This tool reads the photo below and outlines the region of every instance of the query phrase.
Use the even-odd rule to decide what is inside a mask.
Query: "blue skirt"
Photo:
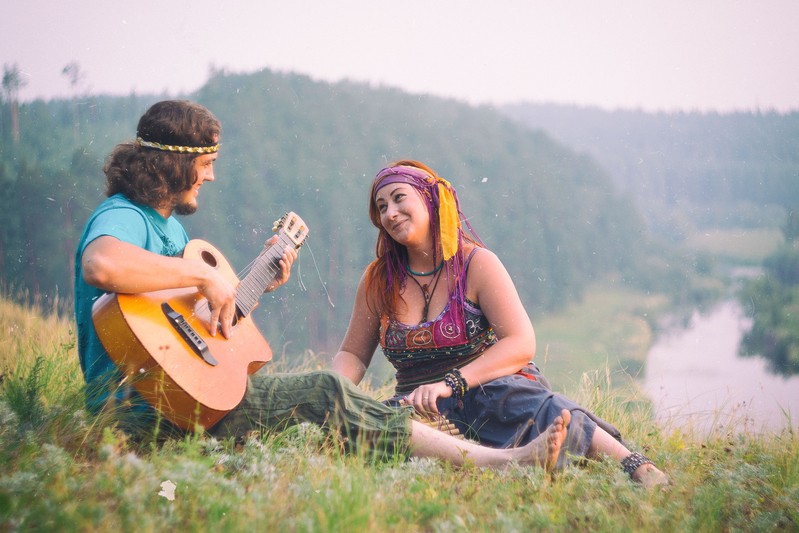
[[[563,395],[553,392],[548,382],[535,364],[531,363],[521,373],[502,377],[469,390],[459,403],[452,398],[440,399],[437,404],[440,413],[448,418],[468,438],[489,447],[500,448],[513,447],[529,443],[544,431],[565,408],[572,413],[565,445],[562,449],[558,466],[562,466],[568,461],[567,456],[578,459],[586,456],[596,428],[601,427],[617,440],[622,441],[619,430]]]

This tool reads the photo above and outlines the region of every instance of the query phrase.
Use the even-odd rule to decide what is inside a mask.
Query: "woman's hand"
[[[439,413],[437,406],[437,400],[440,398],[448,398],[452,396],[452,389],[442,381],[434,383],[423,385],[417,388],[401,401],[406,405],[412,405],[418,413],[429,418],[434,419],[438,417]]]

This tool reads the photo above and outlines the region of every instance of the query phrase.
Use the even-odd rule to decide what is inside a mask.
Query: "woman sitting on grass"
[[[378,231],[377,258],[366,269],[358,288],[350,325],[331,367],[358,384],[363,378],[378,343],[396,370],[396,393],[390,404],[413,406],[417,412],[432,418],[444,414],[463,434],[487,446],[502,448],[530,443],[567,410],[571,415],[566,439],[556,464],[563,467],[569,456],[596,458],[608,456],[618,461],[632,479],[647,486],[667,483],[667,476],[642,454],[628,450],[617,429],[567,398],[552,391],[534,363],[535,337],[533,327],[507,271],[494,253],[486,249],[467,222],[468,234],[462,228],[457,195],[451,185],[423,163],[406,159],[380,171],[372,183],[369,214]]]

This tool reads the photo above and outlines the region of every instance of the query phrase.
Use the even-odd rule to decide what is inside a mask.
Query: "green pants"
[[[292,425],[307,422],[316,424],[329,431],[336,432],[351,451],[364,447],[381,455],[408,455],[411,427],[409,410],[400,410],[386,406],[366,395],[345,378],[332,371],[319,371],[297,374],[275,374],[257,373],[250,377],[246,394],[242,402],[208,432],[216,437],[241,436],[250,431],[263,429],[280,430]]]

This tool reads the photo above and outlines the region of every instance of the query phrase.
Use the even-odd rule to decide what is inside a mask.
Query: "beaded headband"
[[[219,151],[220,144],[202,147],[166,145],[160,143],[143,140],[141,137],[137,137],[136,142],[139,146],[165,151],[182,153],[203,154],[215,153]]]

